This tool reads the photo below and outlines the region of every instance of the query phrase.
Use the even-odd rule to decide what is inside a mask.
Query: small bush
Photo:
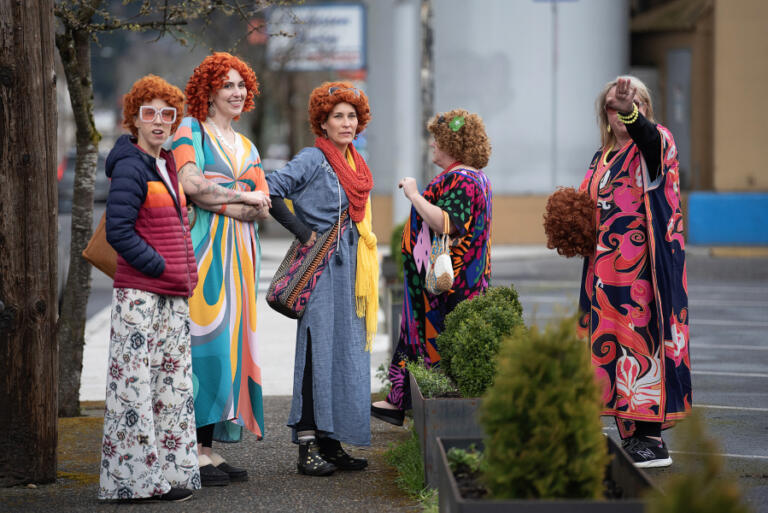
[[[450,468],[454,473],[464,471],[464,472],[475,473],[481,469],[483,461],[483,452],[478,450],[473,443],[467,450],[454,447],[450,448],[446,454]]]
[[[542,332],[534,328],[517,327],[513,335],[503,340],[495,383],[486,393],[481,407],[480,420],[486,434],[486,469],[483,479],[493,496],[500,498],[598,498],[602,496],[604,472],[608,462],[607,447],[600,419],[602,403],[587,345],[576,336],[576,318],[568,318]]]
[[[449,378],[438,368],[427,368],[422,356],[415,362],[407,362],[407,369],[414,377],[424,398],[430,398],[452,396],[457,396],[458,392],[456,387]]]
[[[658,491],[650,493],[647,510],[651,513],[669,513],[683,511],[690,513],[747,513],[751,510],[745,505],[740,488],[735,480],[723,473],[723,460],[717,443],[706,434],[700,414],[693,412],[680,428],[684,432],[676,438],[683,442],[683,452],[691,456],[679,456],[684,471],[672,477],[664,487],[664,494]]]
[[[444,329],[437,339],[437,343],[441,357],[440,365],[444,372],[455,381],[462,397],[480,397],[493,382],[495,371],[496,358],[502,337],[511,333],[516,326],[523,326],[522,309],[516,290],[511,287],[491,287],[483,294],[459,303],[453,311],[446,316]]]

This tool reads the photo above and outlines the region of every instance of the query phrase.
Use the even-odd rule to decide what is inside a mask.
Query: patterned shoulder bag
[[[348,214],[348,209],[341,210],[341,200],[340,185],[337,177],[337,184],[339,199],[339,212],[337,221],[330,229],[318,236],[313,246],[305,246],[297,238],[293,241],[284,258],[273,277],[267,292],[266,301],[270,307],[292,319],[298,319],[302,317],[317,282],[337,248],[341,237],[346,227],[344,223]]]

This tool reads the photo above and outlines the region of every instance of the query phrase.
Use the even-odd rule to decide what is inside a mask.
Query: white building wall
[[[435,109],[442,112],[459,106],[483,116],[494,149],[487,170],[496,194],[547,194],[559,185],[578,185],[599,142],[594,107],[595,98],[604,83],[629,70],[629,0],[578,0],[557,2],[528,0],[434,0]],[[367,0],[368,18],[369,70],[367,84],[374,117],[369,129],[370,161],[379,194],[395,193],[393,221],[398,222],[407,215],[408,203],[396,199],[402,195],[394,188],[400,176],[419,176],[418,140],[421,121],[418,84],[420,51],[419,0]]]

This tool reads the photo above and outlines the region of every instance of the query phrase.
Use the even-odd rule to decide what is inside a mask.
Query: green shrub
[[[454,473],[459,472],[477,473],[481,469],[483,462],[483,452],[477,449],[473,443],[466,450],[454,447],[450,448],[446,454],[450,468]]]
[[[522,309],[516,290],[511,287],[491,287],[483,294],[459,303],[453,311],[446,316],[444,329],[438,337],[437,342],[441,358],[440,365],[444,372],[455,381],[462,397],[479,397],[493,382],[495,371],[496,358],[502,337],[511,333],[515,327],[523,325]]]
[[[485,455],[486,465],[483,480],[493,496],[500,498],[599,498],[602,494],[604,473],[608,462],[607,447],[600,420],[601,398],[587,346],[576,334],[576,318],[569,318],[542,331],[519,327],[503,341],[494,385],[488,389],[481,406],[480,421],[486,434]]]
[[[723,473],[723,460],[717,443],[706,434],[700,415],[694,411],[681,427],[682,433],[676,438],[683,442],[682,453],[690,456],[678,456],[683,468],[682,472],[670,478],[664,487],[664,493],[657,491],[650,493],[647,510],[650,513],[669,513],[683,511],[690,513],[746,513],[750,510],[745,504],[737,482]]]
[[[447,376],[438,368],[426,368],[424,360],[422,356],[415,362],[408,362],[406,368],[414,377],[424,398],[432,398],[458,395],[457,389],[448,376]]]

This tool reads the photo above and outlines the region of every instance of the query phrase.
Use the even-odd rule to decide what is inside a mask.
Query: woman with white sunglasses
[[[159,77],[149,75],[136,82],[124,99],[124,125],[132,134],[119,137],[106,162],[106,172],[111,181],[106,214],[106,238],[118,254],[112,302],[108,370],[100,474],[99,499],[183,501],[191,497],[193,489],[200,489],[194,418],[188,300],[197,284],[197,269],[190,237],[185,198],[178,181],[173,156],[161,148],[178,124],[185,99],[182,92]]]

